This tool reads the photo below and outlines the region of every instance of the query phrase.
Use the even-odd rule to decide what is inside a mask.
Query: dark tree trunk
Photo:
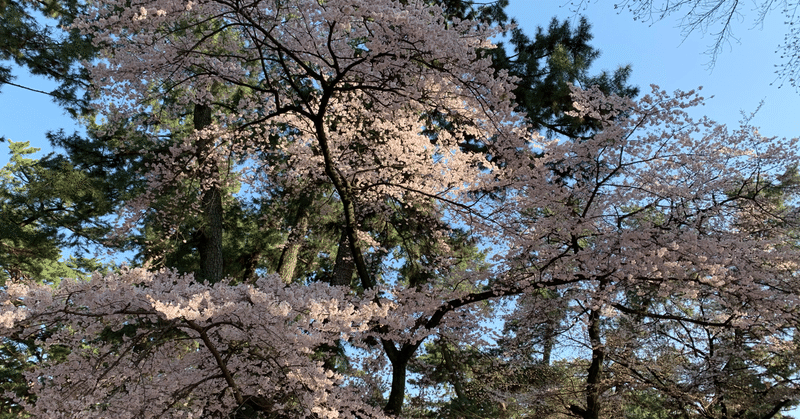
[[[355,264],[352,255],[352,251],[346,230],[343,228],[339,241],[333,274],[330,281],[331,285],[350,286],[355,268]]]
[[[318,140],[325,164],[325,172],[339,195],[342,205],[344,220],[344,229],[346,233],[351,255],[355,268],[364,290],[371,289],[376,286],[375,280],[369,272],[365,259],[357,242],[356,225],[357,227],[356,212],[353,190],[345,177],[335,167],[323,120],[323,118],[315,118],[314,122]],[[330,97],[325,94],[320,101],[327,103]],[[325,107],[321,103],[320,110]]]
[[[298,209],[295,224],[287,242],[281,254],[278,268],[278,272],[284,283],[290,283],[294,278],[299,254],[303,244],[303,238],[306,233],[308,222],[308,218],[302,203]]]
[[[605,354],[601,339],[599,311],[595,310],[591,310],[589,314],[589,319],[588,332],[592,349],[592,361],[588,369],[585,388],[586,394],[586,408],[575,405],[571,405],[567,408],[574,414],[583,419],[599,419],[600,411],[600,396],[601,392],[600,383],[603,371],[602,370]]]
[[[552,352],[555,344],[555,329],[551,319],[546,325],[543,338],[542,364],[548,366],[550,365]]]
[[[203,192],[202,201],[205,218],[205,222],[200,233],[200,242],[198,250],[201,260],[201,275],[203,280],[210,283],[220,282],[223,278],[223,267],[222,240],[223,231],[221,190],[218,186],[214,186]]]
[[[219,282],[223,277],[223,261],[222,246],[223,224],[222,191],[218,184],[214,184],[202,192],[201,200],[204,219],[204,223],[198,235],[197,249],[200,257],[200,275],[202,280],[210,283]],[[210,106],[195,104],[193,116],[195,130],[201,130],[210,125],[212,112]],[[205,156],[213,143],[212,139],[203,138],[198,145],[198,157],[201,165],[205,163]],[[215,173],[216,166],[209,173]]]
[[[402,409],[405,393],[406,377],[408,362],[410,361],[419,345],[419,343],[415,344],[402,344],[400,349],[398,350],[392,341],[382,339],[382,343],[386,353],[392,365],[392,381],[390,394],[387,403],[384,408],[384,412],[389,415],[400,416],[402,413]]]
[[[588,370],[586,389],[587,408],[583,419],[599,419],[600,409],[600,396],[601,392],[600,383],[602,379],[604,358],[605,353],[601,338],[599,310],[591,310],[589,317],[589,336],[592,347],[592,361]]]

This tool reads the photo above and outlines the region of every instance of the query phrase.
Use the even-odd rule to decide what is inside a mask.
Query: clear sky
[[[62,129],[69,133],[82,129],[70,117],[45,94],[33,92],[9,85],[1,85],[0,90],[0,136],[16,142],[21,141],[30,141],[33,146],[42,148],[42,154],[52,151],[45,135],[49,131],[55,131]],[[50,91],[57,85],[41,77],[31,77],[18,68],[13,73],[17,78],[14,83],[41,90]],[[5,165],[8,160],[8,143],[0,143],[0,165]]]

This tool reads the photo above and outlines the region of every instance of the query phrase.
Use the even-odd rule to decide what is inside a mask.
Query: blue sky
[[[2,85],[0,89],[0,135],[15,142],[22,141],[30,141],[33,146],[42,148],[42,154],[48,151],[52,151],[45,136],[46,132],[62,129],[69,133],[81,129],[69,116],[46,95],[26,90],[10,85]],[[55,84],[41,77],[30,77],[23,71],[16,69],[13,73],[17,78],[14,83],[41,90],[50,91],[55,88]],[[0,142],[0,165],[4,165],[8,160],[8,145]]]

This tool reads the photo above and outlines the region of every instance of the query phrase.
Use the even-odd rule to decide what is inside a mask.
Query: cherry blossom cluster
[[[342,377],[323,367],[312,355],[320,346],[342,339],[357,339],[374,317],[383,317],[388,309],[368,302],[351,303],[346,290],[321,284],[306,286],[286,286],[275,274],[260,278],[254,285],[219,283],[212,286],[196,283],[191,275],[179,275],[171,271],[149,272],[142,269],[124,269],[118,273],[106,275],[95,274],[90,281],[64,280],[58,288],[13,284],[3,291],[1,321],[4,335],[22,336],[36,333],[42,326],[56,329],[43,344],[45,349],[55,344],[71,348],[65,362],[43,364],[28,376],[37,398],[36,406],[27,406],[30,413],[42,418],[156,418],[229,417],[238,409],[254,406],[264,412],[290,412],[297,417],[333,418],[342,417],[381,417],[380,412],[361,401],[361,395],[342,385]]]
[[[154,143],[153,149],[169,149],[169,157],[157,155],[146,173],[149,191],[129,204],[119,235],[133,228],[146,207],[172,185],[193,182],[195,191],[233,181],[275,183],[301,179],[305,182],[333,183],[339,193],[348,188],[364,203],[386,202],[387,196],[410,205],[437,195],[460,201],[457,195],[488,187],[481,183],[496,181],[499,171],[482,154],[462,152],[460,145],[467,141],[491,144],[494,159],[525,146],[528,134],[511,104],[513,80],[492,70],[489,58],[479,52],[491,47],[492,29],[476,22],[444,19],[441,8],[423,2],[333,0],[322,2],[306,0],[255,2],[202,1],[112,1],[93,3],[91,11],[74,25],[89,33],[104,52],[104,58],[89,67],[99,87],[98,111],[107,118],[106,130],[118,130],[121,125],[134,128],[128,141],[134,145],[143,135]],[[212,106],[214,123],[200,132],[192,132],[187,110],[196,104]],[[247,173],[229,163],[256,155],[271,156],[270,162],[254,159]],[[190,192],[175,208],[196,208]],[[174,215],[164,214],[158,218],[175,224]],[[280,136],[278,145],[270,140]]]
[[[515,315],[532,330],[551,308],[571,312],[568,325],[584,327],[573,337],[598,359],[611,359],[634,380],[656,337],[674,341],[662,345],[690,360],[685,368],[668,372],[713,382],[713,365],[723,364],[725,350],[710,356],[697,355],[714,342],[696,337],[709,330],[746,331],[749,341],[732,351],[790,348],[788,331],[797,324],[800,284],[797,280],[797,201],[781,179],[798,160],[796,142],[764,137],[747,125],[732,131],[707,119],[692,120],[687,109],[703,103],[697,92],[653,92],[637,100],[605,95],[597,88],[574,89],[574,118],[596,121],[601,128],[585,139],[534,139],[511,104],[514,79],[494,71],[484,53],[494,32],[479,23],[443,18],[441,8],[420,0],[244,0],[106,0],[94,2],[74,26],[93,35],[104,56],[90,68],[99,90],[95,106],[107,120],[106,133],[122,133],[121,147],[152,152],[145,173],[147,192],[128,203],[119,234],[124,236],[165,195],[173,199],[156,214],[167,234],[180,229],[181,217],[203,215],[199,196],[215,187],[229,194],[242,181],[257,191],[307,192],[331,203],[313,202],[313,209],[335,216],[349,243],[350,256],[391,264],[379,232],[417,208],[430,243],[441,256],[416,262],[434,279],[411,285],[386,266],[377,271],[388,279],[378,281],[362,268],[358,291],[316,283],[287,285],[273,274],[252,283],[225,282],[209,285],[171,271],[125,270],[86,281],[64,280],[57,289],[12,283],[2,290],[0,324],[6,336],[30,336],[47,327],[54,331],[45,344],[71,348],[66,362],[42,364],[28,376],[37,402],[25,408],[37,418],[229,417],[241,409],[298,418],[380,417],[384,414],[363,397],[360,385],[381,393],[382,374],[392,374],[391,393],[404,397],[407,365],[423,342],[433,336],[479,343],[479,323],[495,315],[487,301],[523,296]],[[445,241],[457,228],[464,228],[492,257],[490,266],[464,263]],[[351,364],[363,368],[346,377],[325,364],[325,348],[349,344]],[[210,124],[196,125],[200,107],[212,111]],[[535,300],[543,287],[562,298]],[[671,321],[688,327],[661,334]],[[467,144],[478,144],[483,152],[468,151]]]
[[[769,397],[777,403],[800,392],[796,375],[788,378],[763,367],[792,357],[797,348],[793,336],[800,311],[796,232],[798,225],[797,192],[792,175],[798,161],[797,141],[765,137],[748,124],[732,131],[707,119],[692,121],[686,110],[703,102],[696,92],[666,92],[656,89],[639,100],[605,96],[596,89],[574,89],[575,117],[601,121],[602,131],[582,141],[554,140],[519,179],[514,196],[495,212],[504,216],[504,244],[509,251],[497,257],[511,281],[502,284],[508,291],[520,286],[552,289],[559,297],[546,299],[532,291],[507,318],[535,329],[548,321],[546,313],[557,311],[565,317],[548,327],[574,342],[573,351],[584,351],[590,360],[599,360],[611,371],[590,384],[586,391],[617,386],[659,390],[699,409],[712,408],[732,378],[724,365],[740,365],[737,374],[758,377],[770,386]],[[531,339],[524,328],[516,339]]]
[[[638,100],[605,96],[596,89],[574,89],[575,117],[599,120],[603,130],[582,140],[558,140],[502,155],[508,163],[485,171],[496,176],[455,177],[452,191],[423,183],[440,175],[439,159],[459,159],[454,151],[437,157],[431,141],[414,141],[399,134],[415,122],[397,117],[395,126],[362,110],[339,116],[328,135],[331,161],[312,152],[305,135],[292,133],[282,149],[291,159],[280,168],[292,178],[319,176],[332,164],[345,179],[359,180],[360,168],[380,176],[369,188],[354,182],[374,200],[399,199],[408,191],[391,173],[420,178],[417,191],[444,207],[451,197],[473,198],[476,205],[453,215],[471,215],[458,220],[493,247],[493,266],[457,268],[458,261],[444,256],[425,267],[444,275],[428,283],[411,286],[400,281],[380,283],[360,294],[319,283],[286,285],[274,274],[247,285],[224,282],[212,285],[195,282],[191,275],[131,269],[82,281],[66,280],[55,290],[42,286],[10,284],[3,290],[0,323],[6,336],[28,336],[47,326],[55,331],[43,344],[68,346],[72,351],[65,363],[45,363],[28,375],[37,400],[27,411],[40,417],[225,417],[242,408],[301,417],[380,417],[383,413],[361,397],[379,391],[388,373],[403,378],[411,353],[432,336],[474,343],[483,339],[478,324],[496,315],[486,301],[523,295],[511,318],[533,331],[554,310],[565,310],[571,339],[597,359],[607,359],[611,370],[602,385],[648,388],[661,384],[661,390],[701,406],[713,397],[697,383],[719,382],[724,364],[739,359],[752,374],[768,374],[761,366],[796,349],[792,339],[800,305],[796,243],[797,209],[788,169],[797,161],[796,141],[765,138],[749,125],[731,131],[706,119],[692,121],[686,108],[702,103],[696,92],[667,93],[657,89]],[[348,378],[324,365],[324,350],[337,342],[345,342],[352,352],[346,355],[359,370]],[[477,191],[493,184],[507,193],[492,201],[458,191]],[[797,394],[792,379],[775,385],[775,395]],[[368,125],[373,136],[360,138],[350,127]],[[361,230],[359,240],[377,247],[377,237]],[[536,299],[544,287],[560,298]],[[744,336],[735,346],[729,337]]]

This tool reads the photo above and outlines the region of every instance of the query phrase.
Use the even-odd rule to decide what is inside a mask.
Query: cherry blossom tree
[[[475,22],[442,19],[440,8],[420,5],[295,2],[263,6],[216,3],[177,5],[147,4],[120,16],[115,5],[102,5],[79,26],[92,33],[109,54],[107,61],[94,69],[96,79],[109,81],[103,92],[110,125],[133,122],[142,127],[137,134],[152,138],[153,143],[172,142],[172,160],[151,167],[151,193],[130,206],[135,217],[160,193],[175,183],[197,182],[197,192],[175,201],[207,216],[209,228],[213,228],[210,213],[218,212],[219,198],[236,164],[258,154],[272,158],[256,162],[258,171],[239,173],[257,188],[292,190],[305,194],[305,185],[328,185],[341,206],[344,255],[336,258],[351,262],[360,290],[376,291],[376,273],[368,267],[364,249],[375,248],[370,263],[380,262],[381,244],[358,225],[397,218],[402,222],[415,212],[433,221],[448,208],[470,214],[474,193],[484,193],[487,184],[496,182],[497,169],[480,154],[460,152],[461,141],[485,143],[496,157],[525,146],[525,129],[510,110],[510,85],[488,68],[491,60],[477,55],[492,32]],[[393,366],[394,382],[385,410],[399,414],[405,389],[405,367],[419,344],[387,334],[382,343]],[[163,139],[164,125],[155,118],[178,120],[193,106],[190,135]],[[446,249],[452,227],[427,221],[434,246]],[[164,61],[140,62],[142,47],[152,45]],[[202,279],[217,282],[220,270],[203,269]],[[432,328],[442,321],[443,311],[428,323]],[[172,102],[159,99],[170,94],[178,98]],[[205,198],[217,194],[216,205]],[[447,266],[449,255],[436,263]],[[293,271],[283,264],[278,272]],[[212,252],[202,258],[214,260]]]
[[[602,119],[604,129],[587,141],[552,143],[514,199],[520,205],[511,210],[506,223],[522,234],[515,239],[508,269],[520,272],[537,284],[549,284],[571,302],[571,315],[561,323],[581,328],[569,335],[587,355],[582,402],[567,402],[567,410],[583,418],[614,417],[612,400],[625,393],[615,389],[656,388],[663,394],[682,400],[687,411],[702,411],[701,417],[725,417],[735,411],[742,413],[761,403],[761,414],[774,414],[797,398],[797,369],[791,366],[796,344],[794,340],[796,272],[796,197],[792,173],[794,141],[765,138],[747,124],[732,132],[706,119],[694,122],[683,109],[700,101],[692,92],[670,95],[656,90],[638,102],[604,96],[593,89],[576,92],[576,116]],[[536,304],[521,305],[512,318],[541,319],[547,307],[540,298]],[[743,377],[763,382],[763,388],[742,386]],[[737,391],[754,392],[746,403]],[[774,369],[777,358],[788,364]],[[782,191],[778,206],[774,191]]]
[[[373,409],[360,403],[355,388],[340,385],[341,378],[309,358],[315,347],[343,335],[351,338],[368,329],[370,319],[388,308],[366,303],[356,308],[342,290],[324,285],[284,287],[276,275],[266,276],[253,285],[199,284],[190,276],[183,276],[167,271],[152,273],[139,269],[124,269],[115,275],[95,275],[90,281],[68,280],[56,292],[45,286],[10,285],[6,296],[25,298],[25,308],[6,307],[2,315],[5,327],[27,318],[31,327],[15,329],[12,333],[22,336],[38,333],[41,324],[60,327],[47,343],[65,346],[71,350],[65,362],[56,363],[44,362],[35,373],[29,375],[38,402],[26,411],[38,417],[114,417],[127,418],[154,417],[223,417],[250,412],[282,412],[283,416],[305,417],[374,416]]]
[[[746,123],[733,132],[708,120],[693,121],[684,109],[702,102],[695,93],[655,91],[638,101],[602,95],[597,89],[575,90],[575,118],[593,118],[604,128],[589,139],[578,141],[557,140],[544,146],[527,170],[515,172],[519,182],[494,213],[490,230],[507,226],[496,246],[510,251],[497,256],[499,272],[492,286],[510,293],[527,286],[513,311],[506,316],[507,332],[502,346],[482,352],[497,357],[490,367],[472,366],[463,374],[443,356],[445,349],[458,354],[459,349],[435,348],[427,368],[448,371],[455,395],[452,409],[470,402],[482,409],[487,398],[503,403],[503,412],[522,411],[583,418],[618,417],[659,400],[661,410],[685,417],[772,417],[798,399],[796,324],[796,256],[797,201],[794,141],[765,138]],[[480,368],[502,368],[500,378]],[[567,359],[550,364],[555,350]],[[548,336],[558,335],[558,345],[554,348]],[[531,360],[532,346],[542,358]],[[467,386],[480,389],[467,397]]]
[[[402,415],[410,364],[425,342],[468,342],[477,347],[488,345],[483,325],[502,318],[492,303],[545,293],[564,296],[518,307],[519,328],[538,327],[553,303],[568,301],[576,338],[589,356],[579,399],[564,407],[574,415],[594,419],[605,415],[622,370],[644,390],[691,393],[698,401],[710,395],[704,383],[718,378],[719,357],[693,354],[713,344],[668,334],[678,324],[746,337],[721,351],[754,375],[765,365],[754,353],[789,348],[797,322],[796,205],[791,199],[775,202],[778,176],[797,161],[795,142],[762,137],[748,125],[731,132],[707,119],[692,120],[685,109],[702,103],[695,93],[655,91],[637,100],[573,87],[573,118],[598,128],[582,139],[542,138],[532,132],[512,104],[513,79],[492,70],[488,53],[492,29],[478,22],[443,17],[442,8],[422,2],[364,1],[115,1],[98,2],[75,26],[93,35],[104,56],[91,69],[98,86],[97,108],[123,152],[128,148],[168,150],[170,159],[153,160],[143,173],[149,188],[125,208],[118,235],[140,228],[143,216],[161,219],[167,240],[183,240],[176,232],[192,217],[202,219],[198,275],[141,267],[93,277],[90,281],[66,280],[56,289],[11,282],[1,292],[3,334],[25,339],[45,327],[55,331],[41,345],[70,349],[64,362],[46,360],[28,375],[36,401],[19,403],[37,417],[377,417]],[[224,279],[220,265],[221,208],[240,185],[290,208],[306,207],[294,215],[269,212],[264,223],[293,222],[294,231],[274,272]],[[644,373],[636,362],[654,348],[644,337],[661,326],[661,338],[676,340],[671,349],[698,364],[695,390],[678,380],[667,386],[667,370]],[[325,282],[296,273],[315,270],[314,261],[302,260],[292,243],[312,239],[325,217],[338,227],[337,255],[314,254],[334,266]],[[789,374],[774,391],[794,398],[796,376]],[[504,391],[493,391],[487,402],[503,406]]]

